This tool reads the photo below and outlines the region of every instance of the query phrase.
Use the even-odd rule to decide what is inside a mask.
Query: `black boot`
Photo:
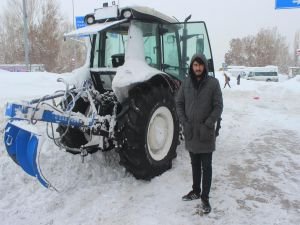
[[[201,198],[202,206],[202,210],[204,214],[207,214],[211,212],[211,207],[209,201],[209,199],[205,199]]]

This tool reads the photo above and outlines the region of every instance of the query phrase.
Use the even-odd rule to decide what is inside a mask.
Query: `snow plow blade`
[[[6,149],[10,157],[27,173],[32,176],[37,178],[42,185],[47,188],[50,187],[48,183],[41,173],[39,168],[38,159],[39,147],[39,143],[37,135],[23,129],[11,123],[8,123],[5,129],[4,141],[5,143]]]

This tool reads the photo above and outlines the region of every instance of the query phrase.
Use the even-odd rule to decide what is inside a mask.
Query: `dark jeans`
[[[205,153],[197,154],[190,152],[191,161],[192,167],[193,181],[193,185],[192,187],[194,191],[200,193],[201,191],[201,176],[202,178],[202,189],[201,198],[204,199],[208,199],[211,186],[212,174],[212,153]]]

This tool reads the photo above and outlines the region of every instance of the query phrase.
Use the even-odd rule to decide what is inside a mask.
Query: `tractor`
[[[97,17],[93,14],[88,14],[85,19],[87,26],[65,34],[65,38],[79,37],[88,39],[90,46],[89,54],[84,81],[78,86],[73,86],[61,77],[59,81],[64,82],[66,88],[63,92],[59,92],[23,103],[7,103],[5,115],[10,118],[5,130],[4,140],[7,151],[10,157],[28,174],[37,178],[43,186],[49,188],[50,184],[40,171],[38,156],[40,152],[39,135],[19,126],[19,120],[27,120],[33,125],[44,121],[51,128],[47,136],[54,141],[57,146],[72,154],[77,154],[82,157],[100,151],[117,151],[122,165],[136,178],[148,180],[163,173],[172,167],[172,161],[176,156],[176,149],[179,143],[180,126],[175,107],[175,95],[182,81],[188,74],[190,60],[195,53],[200,53],[205,55],[208,61],[209,75],[214,76],[213,58],[205,22],[190,22],[191,15],[181,22],[150,8],[144,7],[127,7],[111,9],[107,6],[97,10]],[[57,99],[58,104],[50,104],[50,102]]]

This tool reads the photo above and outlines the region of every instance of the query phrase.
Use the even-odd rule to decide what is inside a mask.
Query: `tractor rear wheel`
[[[168,88],[161,86],[156,86],[146,83],[136,87],[129,92],[129,112],[120,119],[119,124],[122,130],[122,135],[125,140],[125,147],[119,151],[120,159],[120,163],[137,178],[149,180],[154,177],[161,174],[172,167],[172,161],[176,156],[176,148],[178,143],[179,129],[179,124],[176,112],[174,97]]]

